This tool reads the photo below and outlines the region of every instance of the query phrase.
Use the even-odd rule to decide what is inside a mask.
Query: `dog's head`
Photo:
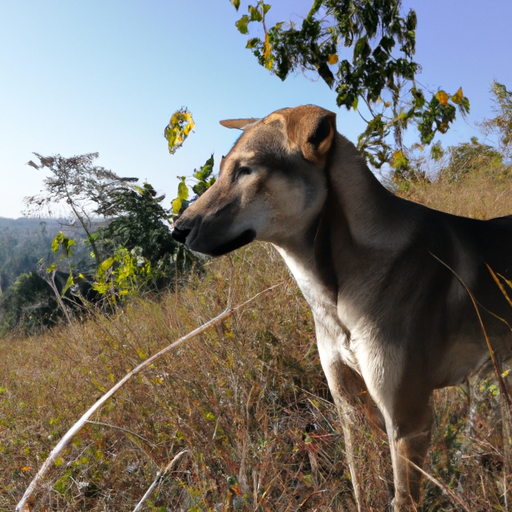
[[[303,106],[279,110],[261,120],[241,119],[220,122],[225,126],[245,131],[222,162],[219,177],[215,184],[189,206],[175,224],[172,236],[180,242],[186,243],[192,250],[215,256],[222,255],[249,243],[255,239],[272,242],[280,245],[303,231],[320,212],[327,193],[325,167],[335,134],[335,114],[316,106]]]

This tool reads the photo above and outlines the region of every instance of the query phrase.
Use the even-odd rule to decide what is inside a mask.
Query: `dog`
[[[503,360],[512,357],[511,308],[487,268],[512,281],[512,216],[483,221],[450,215],[395,196],[380,183],[354,145],[336,131],[335,113],[309,105],[278,110],[261,120],[243,119],[220,121],[224,126],[245,130],[223,161],[217,182],[187,208],[174,225],[173,237],[197,252],[218,257],[258,239],[272,243],[284,259],[312,310],[321,364],[342,423],[348,461],[357,505],[361,511],[362,499],[352,447],[353,407],[362,401],[373,423],[385,430],[389,439],[394,479],[393,511],[412,510],[420,498],[420,472],[429,446],[432,423],[431,397],[434,389],[463,383],[468,376],[490,365],[491,356],[476,312],[478,308],[496,358]]]

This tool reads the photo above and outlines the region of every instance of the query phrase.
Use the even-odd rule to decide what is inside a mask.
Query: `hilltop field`
[[[89,407],[130,370],[162,348],[222,312],[227,306],[235,306],[274,284],[281,284],[220,324],[178,348],[133,379],[94,416],[55,463],[36,495],[36,511],[132,511],[156,478],[180,451],[187,450],[152,491],[142,511],[355,511],[341,429],[318,359],[311,313],[275,249],[265,244],[254,244],[228,256],[208,261],[201,270],[193,271],[163,294],[133,298],[114,314],[104,316],[91,307],[75,317],[70,325],[62,324],[29,337],[13,332],[0,339],[0,511],[13,511],[36,472],[58,440]],[[425,471],[457,496],[470,511],[506,510],[503,500],[505,473],[511,486],[510,455],[504,447],[503,434],[511,424],[503,418],[495,379],[473,381],[468,388],[457,387],[436,392],[433,440]],[[512,187],[509,175],[479,173],[460,180],[436,180],[409,185],[402,193],[405,197],[445,211],[480,218],[512,214]],[[356,445],[362,468],[361,480],[365,493],[365,511],[384,511],[392,475],[385,435],[375,434],[361,415]],[[428,478],[423,479],[424,511],[462,511],[455,499]]]

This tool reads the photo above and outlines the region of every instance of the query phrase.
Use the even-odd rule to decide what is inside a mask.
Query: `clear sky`
[[[363,128],[358,116],[336,108],[334,93],[323,83],[297,75],[283,82],[260,66],[245,45],[247,37],[239,34],[233,24],[248,7],[244,1],[239,14],[227,0],[0,0],[0,216],[17,218],[21,215],[23,197],[37,193],[41,188],[43,173],[26,165],[34,153],[70,156],[91,152],[101,153],[97,163],[124,176],[133,176],[149,182],[170,201],[175,195],[178,175],[188,175],[214,152],[218,158],[227,153],[238,134],[219,125],[219,119],[239,117],[261,117],[278,108],[313,103],[338,112],[338,130],[354,141]],[[474,124],[492,115],[489,85],[494,78],[512,89],[512,2],[508,0],[404,0],[404,11],[414,8],[418,17],[416,61],[424,68],[418,80],[434,91],[440,86],[452,94],[461,86],[471,102],[471,114],[467,122],[460,120],[442,141],[445,145],[458,143],[480,134]],[[184,105],[193,112],[196,128],[183,147],[172,157],[168,152],[162,133],[172,113]],[[313,0],[268,0],[272,7],[268,15],[270,24],[291,19],[299,23]]]

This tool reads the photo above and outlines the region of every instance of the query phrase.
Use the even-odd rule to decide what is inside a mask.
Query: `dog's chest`
[[[339,358],[358,372],[359,368],[354,351],[350,348],[350,335],[347,328],[340,319],[337,305],[330,297],[322,283],[316,278],[314,272],[309,269],[307,265],[298,260],[281,248],[276,247],[288,266],[311,309],[315,323],[320,352],[329,352],[329,357],[334,359]]]

